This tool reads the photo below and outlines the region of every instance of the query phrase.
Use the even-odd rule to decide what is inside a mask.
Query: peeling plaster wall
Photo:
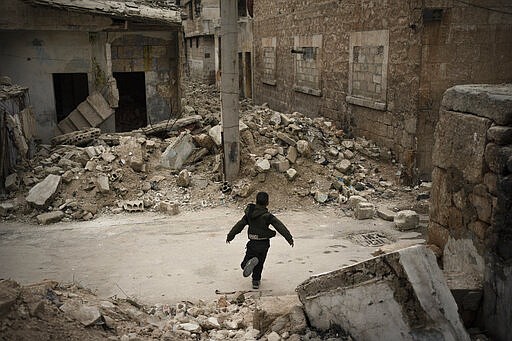
[[[479,279],[484,290],[483,311],[480,319],[484,324],[483,328],[496,340],[509,340],[512,327],[512,253],[512,83],[503,85],[463,85],[450,88],[444,94],[437,127],[435,133],[435,143],[433,149],[433,164],[430,218],[428,233],[429,242],[444,250],[443,263],[445,271],[462,273],[467,277]]]
[[[92,76],[91,61],[92,53],[88,32],[33,31],[0,31],[0,44],[2,48],[0,52],[0,74],[10,76],[14,83],[29,87],[30,103],[34,109],[37,125],[37,137],[46,142],[53,136],[56,127],[55,100],[53,93],[53,73],[87,73],[89,82],[89,93],[92,88]]]

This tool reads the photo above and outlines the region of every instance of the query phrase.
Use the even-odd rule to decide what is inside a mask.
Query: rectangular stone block
[[[445,169],[452,167],[462,171],[465,179],[473,184],[481,181],[484,173],[484,156],[487,132],[491,124],[491,120],[471,115],[448,111],[442,111],[435,131],[435,141],[432,156],[433,165]]]
[[[447,90],[443,96],[442,105],[446,110],[451,110],[460,112],[471,113],[479,116],[488,118],[500,125],[507,125],[512,124],[512,85],[508,84],[498,85],[476,84],[458,85]]]
[[[416,246],[380,256],[345,268],[312,277],[301,284],[296,289],[311,325],[321,330],[326,330],[335,325],[339,326],[357,340],[397,340],[414,339],[470,340],[458,314],[456,305],[432,251],[424,246]]]

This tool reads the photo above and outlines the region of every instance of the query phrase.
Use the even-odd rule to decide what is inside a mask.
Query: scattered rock
[[[61,176],[55,175],[50,174],[41,182],[36,185],[30,189],[28,196],[26,197],[26,201],[36,206],[40,207],[44,207],[48,205],[49,201],[55,194],[61,182]]]
[[[98,307],[89,306],[85,305],[78,301],[74,300],[70,300],[60,306],[60,310],[66,313],[81,323],[85,326],[89,326],[99,321],[101,317],[101,314]]]
[[[288,180],[292,181],[293,180],[297,177],[298,172],[293,168],[289,168],[286,172],[286,177],[287,175]]]
[[[398,212],[394,218],[395,228],[401,231],[412,230],[410,229],[415,229],[419,226],[420,218],[418,214],[414,211],[410,210],[404,210],[399,212]]]
[[[12,192],[17,191],[19,188],[19,179],[17,174],[15,173],[8,175],[5,180],[5,187],[7,191]]]
[[[176,181],[176,184],[181,187],[189,187],[191,183],[191,175],[189,171],[185,169],[181,171],[180,172]]]
[[[395,213],[392,211],[388,209],[383,207],[379,207],[378,209],[377,207],[377,215],[382,219],[388,221],[393,221],[395,217]]]
[[[57,222],[61,220],[64,216],[64,212],[57,210],[58,211],[54,211],[37,215],[37,219],[40,224],[49,224]]]
[[[172,215],[176,215],[179,214],[179,206],[177,203],[168,201],[160,201],[158,205],[158,209],[161,213],[162,212]]]

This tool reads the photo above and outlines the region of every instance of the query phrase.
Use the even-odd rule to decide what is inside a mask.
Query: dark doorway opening
[[[53,81],[57,122],[59,122],[68,116],[81,102],[85,101],[88,96],[88,82],[87,73],[55,73],[53,76]]]
[[[145,76],[144,72],[118,72],[113,74],[116,80],[119,93],[119,104],[115,114],[115,123],[117,132],[124,132],[134,130],[143,127],[147,125],[146,101],[145,86]]]

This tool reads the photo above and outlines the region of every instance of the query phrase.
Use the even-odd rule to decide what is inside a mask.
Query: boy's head
[[[259,205],[263,206],[267,206],[269,202],[269,197],[268,193],[264,192],[258,192],[256,196],[256,204]]]

